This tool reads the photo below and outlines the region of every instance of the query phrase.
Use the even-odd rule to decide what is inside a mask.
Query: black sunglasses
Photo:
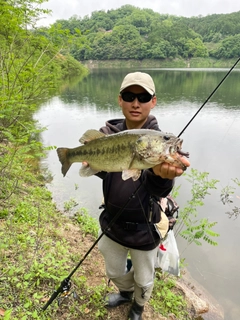
[[[155,95],[152,95],[147,92],[137,94],[130,92],[122,92],[121,95],[122,99],[126,102],[132,102],[137,98],[140,103],[146,103],[150,101],[153,97]]]

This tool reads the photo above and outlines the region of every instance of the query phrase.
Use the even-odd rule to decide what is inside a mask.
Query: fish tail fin
[[[62,169],[61,170],[64,177],[71,166],[72,164],[69,160],[68,155],[67,157],[68,153],[68,150],[70,149],[66,148],[59,148],[58,147],[57,152],[59,158],[59,162],[60,161],[62,165]]]

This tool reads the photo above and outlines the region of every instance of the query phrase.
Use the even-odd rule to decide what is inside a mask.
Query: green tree
[[[53,44],[44,35],[34,32],[33,28],[41,13],[46,13],[34,7],[43,1],[33,1],[23,0],[17,1],[7,0],[1,2],[0,27],[0,86],[1,90],[0,101],[0,137],[1,149],[0,166],[0,207],[7,205],[7,201],[11,196],[19,187],[21,176],[25,174],[15,163],[22,162],[27,165],[32,165],[33,157],[32,152],[36,157],[41,155],[41,145],[37,140],[39,131],[36,127],[32,118],[32,114],[38,104],[40,99],[49,97],[53,91],[57,88],[61,79],[71,72],[87,73],[85,69],[71,57],[66,57],[62,55],[58,46]]]
[[[174,57],[178,55],[185,58],[191,57],[195,57],[199,56],[201,57],[208,56],[207,48],[204,45],[199,34],[196,33],[185,24],[183,20],[173,17],[169,17],[166,19],[158,22],[151,26],[151,31],[149,34],[148,40],[153,46],[154,49],[158,43],[158,50],[160,50],[166,58],[169,57]],[[160,43],[165,45],[168,49],[162,50],[159,46]]]
[[[106,30],[111,30],[114,26],[114,25],[111,19],[108,14],[103,11],[94,11],[92,14],[92,19],[94,22],[94,30],[92,27],[91,31],[95,31],[96,32],[101,29]]]
[[[237,36],[240,32],[240,12],[229,14],[216,14],[205,17],[197,17],[187,18],[160,14],[148,9],[142,9],[129,5],[124,5],[118,9],[105,11],[95,11],[89,16],[82,18],[74,16],[67,20],[59,20],[54,24],[56,39],[51,33],[52,41],[61,41],[69,46],[63,49],[78,60],[98,59],[102,60],[115,59],[142,59],[147,58],[154,59],[181,58],[188,59],[194,57],[208,57],[210,49],[211,51],[211,56],[219,58],[222,57],[226,59],[236,56],[237,46],[232,50],[226,48],[224,43],[219,42],[231,36]],[[52,32],[52,26],[51,25],[48,32]],[[133,34],[132,38],[129,29]]]
[[[146,11],[142,9],[135,8],[131,14],[129,15],[128,15],[117,22],[116,25],[132,25],[136,27],[140,34],[141,35],[147,35],[149,32],[150,31],[151,19],[152,18],[150,14]]]
[[[93,59],[138,59],[140,55],[139,51],[143,42],[143,41],[137,29],[131,25],[126,26],[115,26],[111,32],[106,32],[98,33],[98,37],[94,39],[92,46],[92,51],[88,54],[88,58]]]
[[[223,40],[222,41],[220,45],[216,50],[212,50],[210,53],[211,56],[218,58],[228,58],[226,59],[233,58],[237,58],[239,57],[240,49],[240,34],[237,35],[228,37]]]
[[[231,35],[235,35],[240,33],[240,11],[228,14],[217,14],[209,15],[205,17],[200,17],[184,18],[186,24],[196,32],[201,35],[205,42],[216,42],[216,37],[220,40]]]
[[[159,59],[172,58],[176,57],[177,53],[178,53],[177,49],[168,42],[168,41],[160,39],[158,43],[153,44],[149,50],[150,54],[150,57],[155,59]]]
[[[194,38],[196,39],[188,39],[185,44],[185,50],[187,51],[187,55],[189,58],[192,57],[207,57],[208,55],[208,51],[204,44],[203,43],[199,38]]]

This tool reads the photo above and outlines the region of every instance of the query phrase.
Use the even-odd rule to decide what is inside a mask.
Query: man
[[[111,308],[126,303],[132,303],[128,319],[133,320],[141,320],[145,304],[150,298],[154,283],[154,268],[158,247],[162,237],[156,225],[161,219],[159,206],[157,200],[161,197],[166,197],[172,189],[175,177],[181,176],[184,170],[166,163],[162,163],[150,169],[143,170],[140,178],[136,182],[131,179],[123,181],[120,173],[108,173],[102,172],[97,175],[103,179],[103,189],[105,208],[99,217],[101,229],[105,230],[114,216],[124,207],[123,211],[113,226],[107,230],[99,242],[98,246],[105,259],[106,273],[109,278],[119,289],[118,293],[109,294],[106,300],[106,306]],[[135,72],[126,75],[121,85],[118,99],[119,105],[125,118],[108,121],[99,131],[110,134],[133,129],[147,129],[160,130],[156,118],[149,113],[156,106],[157,100],[154,83],[149,73]],[[181,158],[187,168],[190,164],[187,159]],[[126,265],[130,254],[132,267]],[[131,198],[126,209],[124,204]]]

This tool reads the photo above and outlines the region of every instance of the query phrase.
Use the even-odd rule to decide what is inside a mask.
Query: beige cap
[[[138,85],[142,87],[149,93],[152,95],[156,94],[155,93],[155,86],[152,78],[149,74],[141,72],[133,72],[135,73],[131,73],[127,74],[123,80],[123,81],[120,88],[120,93],[125,89],[130,86],[134,85]]]

